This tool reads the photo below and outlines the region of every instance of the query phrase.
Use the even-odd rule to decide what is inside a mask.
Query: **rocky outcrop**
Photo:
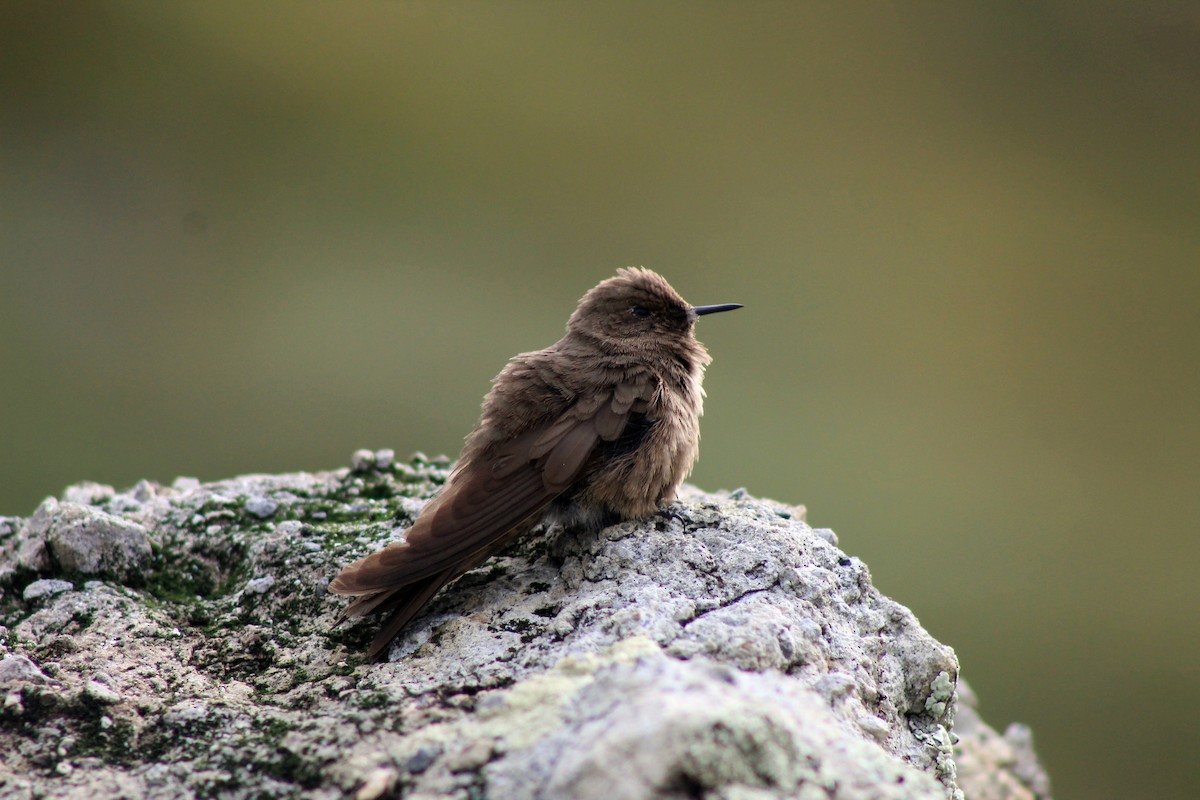
[[[145,482],[126,492],[84,483],[44,502],[29,519],[0,518],[0,796],[7,798],[221,797],[592,798],[1047,798],[1048,786],[1023,728],[1000,737],[962,704],[955,653],[929,636],[906,608],[876,592],[864,563],[839,551],[833,532],[809,528],[802,510],[734,493],[706,494],[690,488],[659,516],[587,534],[555,527],[537,532],[444,591],[394,645],[389,664],[366,664],[361,655],[374,624],[333,625],[344,600],[327,594],[324,586],[341,565],[403,535],[404,528],[448,474],[446,460],[397,463],[387,451],[355,454],[354,467],[327,473],[244,477],[208,484],[181,478],[169,487]]]

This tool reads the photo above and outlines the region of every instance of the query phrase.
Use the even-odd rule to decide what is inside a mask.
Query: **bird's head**
[[[568,331],[600,342],[617,350],[688,349],[699,346],[693,335],[696,320],[701,315],[740,308],[737,304],[692,307],[675,291],[663,277],[648,269],[631,267],[618,270],[617,276],[604,280],[584,296],[567,324]]]

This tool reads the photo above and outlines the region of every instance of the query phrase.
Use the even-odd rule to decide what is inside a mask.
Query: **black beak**
[[[720,304],[716,305],[698,306],[692,308],[692,311],[698,316],[738,309],[744,307],[740,304]]]

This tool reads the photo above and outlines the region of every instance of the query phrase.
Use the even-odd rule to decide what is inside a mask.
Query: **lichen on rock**
[[[539,530],[445,590],[393,645],[390,663],[372,666],[361,658],[374,622],[334,627],[341,600],[324,591],[339,566],[396,539],[449,473],[446,459],[397,462],[389,451],[361,451],[350,468],[320,474],[256,475],[208,484],[184,478],[167,487],[144,481],[126,493],[92,483],[72,487],[25,519],[0,519],[0,793],[15,798],[217,797],[738,798],[927,798],[1048,797],[1048,784],[1028,745],[998,736],[969,710],[970,731],[956,728],[958,665],[952,650],[929,636],[907,609],[875,591],[865,564],[839,550],[833,532],[810,529],[802,510],[736,493],[706,494],[689,487],[658,516],[588,534],[558,527]]]

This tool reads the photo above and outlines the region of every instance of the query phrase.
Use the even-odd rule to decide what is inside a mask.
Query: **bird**
[[[712,358],[693,333],[700,316],[741,308],[741,304],[690,306],[658,272],[627,266],[583,295],[567,324],[565,336],[547,348],[514,356],[497,376],[483,402],[480,421],[466,439],[458,461],[442,488],[422,509],[402,540],[345,566],[327,587],[332,594],[356,596],[343,610],[338,621],[381,613],[387,615],[367,652],[368,660],[382,660],[392,642],[439,590],[541,523],[556,522],[588,531],[626,520],[650,517],[673,498],[698,457],[704,373]]]

